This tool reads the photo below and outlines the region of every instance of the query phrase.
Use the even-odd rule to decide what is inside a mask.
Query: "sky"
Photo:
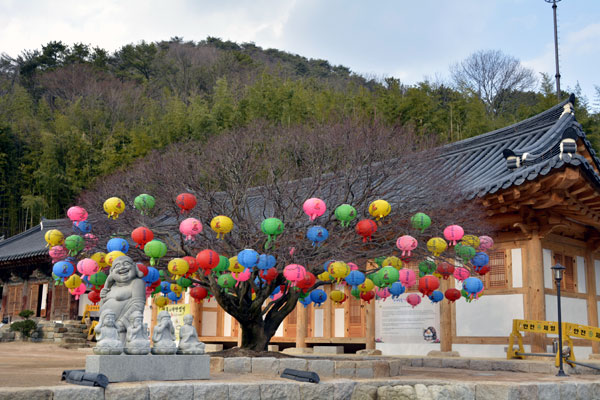
[[[555,74],[552,6],[543,0],[377,0],[215,0],[83,0],[0,0],[0,51],[14,57],[26,49],[37,49],[49,41],[60,40],[68,44],[81,42],[113,51],[128,43],[167,40],[175,36],[188,40],[199,41],[211,36],[240,43],[249,41],[264,48],[275,48],[311,58],[325,59],[335,65],[341,64],[360,74],[380,78],[392,76],[409,85],[426,79],[448,81],[450,66],[464,59],[477,50],[498,49],[518,59],[537,72]],[[559,52],[562,89],[573,89],[578,82],[590,103],[598,107],[594,87],[600,83],[600,0],[563,0],[558,3]]]

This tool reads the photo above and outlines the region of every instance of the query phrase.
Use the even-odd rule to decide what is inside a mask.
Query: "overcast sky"
[[[196,41],[212,36],[239,42],[253,42],[264,48],[276,48],[312,58],[328,59],[332,64],[342,64],[361,74],[396,77],[407,83],[415,83],[425,77],[447,79],[449,66],[479,49],[499,49],[518,58],[536,71],[554,74],[552,7],[543,0],[384,0],[376,1],[354,0],[158,0],[77,0],[0,0],[0,51],[15,56],[24,49],[35,49],[52,40],[61,40],[66,43],[81,42],[113,51],[126,43],[165,40],[177,36]],[[561,88],[573,88],[578,81],[590,102],[594,102],[594,85],[600,85],[600,0],[565,0],[558,3]]]

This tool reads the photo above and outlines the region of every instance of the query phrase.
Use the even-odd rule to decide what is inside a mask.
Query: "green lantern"
[[[336,217],[341,223],[341,227],[347,227],[351,221],[355,219],[357,215],[356,209],[352,206],[348,204],[342,204],[335,209],[334,213]]]
[[[420,261],[418,268],[419,266],[419,277],[422,277],[426,275],[430,275],[434,273],[437,268],[436,263],[430,260]]]
[[[90,276],[88,280],[90,284],[94,285],[95,288],[98,289],[102,286],[103,286],[107,278],[107,276],[104,272],[100,271]]]
[[[382,257],[376,257],[374,260],[376,264],[380,267],[382,267],[384,262],[388,257],[384,256],[380,256]]]
[[[391,266],[386,266],[381,269],[378,273],[378,274],[381,278],[381,280],[385,286],[389,286],[395,282],[397,282],[399,278],[399,271],[395,268]]]
[[[176,283],[184,289],[186,289],[192,285],[192,281],[190,279],[183,277],[181,277],[176,280]]]
[[[235,286],[236,282],[236,280],[229,274],[222,274],[218,279],[217,281],[218,285],[227,291],[229,289]]]
[[[360,300],[360,291],[358,288],[358,287],[351,290],[351,295],[358,300]]]
[[[69,254],[70,256],[74,256],[78,253],[83,249],[85,245],[85,241],[84,238],[78,235],[70,235],[72,236],[68,236],[65,240],[65,247],[69,250]]]
[[[265,250],[271,247],[272,243],[277,237],[279,235],[284,232],[284,224],[280,219],[276,218],[268,218],[263,220],[261,224],[261,228],[262,232],[268,236],[268,239],[264,246]]]
[[[152,196],[148,194],[141,194],[135,198],[134,201],[134,207],[141,212],[142,215],[152,209],[155,205],[155,198]]]
[[[413,227],[414,228],[419,230],[423,233],[425,229],[427,229],[431,224],[431,220],[429,216],[423,213],[416,213],[411,219],[411,223]]]
[[[369,276],[367,276],[371,279],[375,286],[380,287],[384,287],[387,285],[386,284],[383,280],[381,270]]]
[[[216,267],[212,269],[212,272],[220,274],[228,269],[230,265],[229,259],[226,257],[222,255],[219,256],[220,261]]]
[[[471,246],[463,245],[459,243],[459,244],[455,245],[455,253],[464,260],[468,260],[472,259],[475,255],[476,254],[476,250],[472,247]]]
[[[144,251],[147,256],[150,257],[150,263],[153,267],[155,265],[161,257],[165,256],[167,252],[167,248],[166,244],[159,240],[155,239],[147,243],[144,248]]]
[[[55,286],[63,285],[63,279],[60,277],[59,277],[52,272],[51,274],[54,281]]]

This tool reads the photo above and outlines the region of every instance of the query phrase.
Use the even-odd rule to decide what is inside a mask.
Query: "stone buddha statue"
[[[157,315],[158,323],[154,328],[152,339],[153,341],[152,354],[164,355],[167,354],[175,354],[177,350],[177,347],[175,343],[175,331],[170,314],[166,311],[162,311]]]
[[[143,314],[137,311],[133,311],[129,317],[129,325],[126,337],[126,344],[124,350],[125,354],[138,355],[142,355],[150,353],[150,342],[146,332],[146,329],[143,323]]]
[[[184,324],[179,329],[179,335],[180,339],[177,354],[205,354],[205,344],[199,341],[197,332],[193,324],[193,316],[190,314],[186,314],[183,318]]]
[[[120,339],[116,324],[116,315],[112,310],[106,309],[101,314],[98,325],[95,328],[97,344],[93,349],[94,353],[100,355],[120,355],[123,351],[123,345]]]

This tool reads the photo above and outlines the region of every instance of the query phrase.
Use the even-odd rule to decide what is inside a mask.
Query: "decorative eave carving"
[[[9,279],[9,283],[14,284],[20,283],[24,282],[24,279],[17,275],[13,272],[12,271]]]
[[[32,273],[29,279],[33,280],[44,281],[50,281],[50,277],[44,273],[38,268],[36,268]]]

